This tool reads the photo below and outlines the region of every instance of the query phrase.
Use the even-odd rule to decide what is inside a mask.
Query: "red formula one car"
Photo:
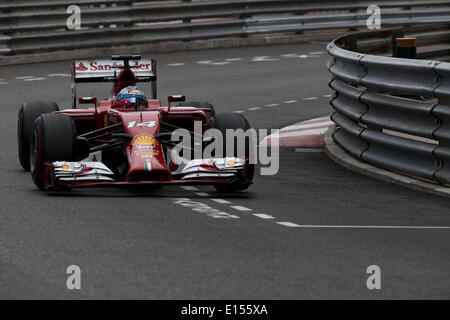
[[[168,106],[162,106],[160,100],[156,100],[156,64],[154,60],[141,60],[141,56],[114,56],[108,61],[78,61],[73,64],[72,75],[73,108],[59,111],[57,104],[53,102],[36,102],[24,103],[20,109],[18,121],[19,162],[25,170],[31,171],[33,180],[37,187],[42,190],[92,186],[101,186],[185,184],[212,184],[220,191],[229,192],[244,190],[251,185],[254,173],[254,165],[249,163],[248,156],[239,157],[235,154],[225,154],[222,158],[194,159],[179,164],[172,161],[171,152],[176,142],[171,140],[172,131],[183,128],[192,134],[194,127],[194,121],[201,121],[203,132],[210,128],[215,128],[224,133],[226,129],[250,129],[249,123],[242,115],[235,113],[216,114],[212,105],[205,102],[185,102],[184,96],[168,96]],[[92,104],[93,108],[77,109],[76,83],[113,82],[111,96],[107,99],[100,101],[95,98],[80,98],[78,104]],[[127,89],[135,87],[137,82],[151,82],[151,99],[146,99],[139,105],[134,103],[133,94],[127,95]],[[200,143],[194,135],[193,141],[204,146],[212,141],[202,137]],[[132,99],[119,101],[118,97],[124,93]]]

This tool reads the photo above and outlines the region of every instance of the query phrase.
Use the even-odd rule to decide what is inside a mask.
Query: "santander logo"
[[[86,68],[82,62],[81,61],[78,67],[75,67],[75,70],[78,71],[86,71],[88,70],[87,66]]]
[[[75,67],[75,71],[80,72],[93,72],[106,71],[110,71],[114,70],[114,67],[121,66],[124,64],[118,64],[113,61],[82,61],[77,63]],[[142,61],[139,64],[139,61],[131,62],[130,60],[130,67],[138,71],[151,71],[151,63]]]

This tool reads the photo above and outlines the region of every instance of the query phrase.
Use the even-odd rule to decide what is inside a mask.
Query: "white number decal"
[[[145,122],[137,124],[138,127],[147,127],[149,128],[156,127],[157,123],[156,121],[148,121],[146,122]],[[136,124],[137,122],[135,121],[133,121],[128,124],[128,128],[133,128]]]

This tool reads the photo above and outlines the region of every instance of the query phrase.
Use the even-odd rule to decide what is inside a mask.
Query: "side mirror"
[[[97,112],[97,98],[95,97],[80,97],[79,100],[79,104],[94,104],[95,109]]]
[[[170,95],[169,97],[168,95],[168,101],[169,105],[168,106],[170,111],[171,103],[174,102],[182,102],[186,101],[186,97],[183,95]]]
[[[79,104],[93,104],[97,105],[97,98],[95,97],[80,97],[79,100]]]

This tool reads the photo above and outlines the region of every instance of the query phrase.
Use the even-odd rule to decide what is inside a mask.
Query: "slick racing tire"
[[[74,122],[70,116],[62,114],[43,114],[35,121],[35,125],[31,141],[30,152],[30,162],[32,178],[37,187],[42,190],[45,189],[45,182],[48,177],[44,177],[44,173],[45,167],[44,162],[65,161],[74,161],[76,158],[76,134]]]
[[[37,118],[42,114],[51,113],[59,110],[58,105],[53,102],[29,102],[22,105],[19,111],[18,118],[18,148],[19,160],[20,164],[25,171],[30,171],[30,145],[32,137],[34,127],[34,123]]]
[[[216,114],[214,118],[215,118],[215,123],[216,129],[220,130],[223,136],[224,140],[224,156],[230,157],[231,156],[238,156],[237,152],[236,141],[235,142],[235,147],[234,154],[226,154],[226,129],[242,129],[246,131],[251,128],[248,121],[242,114],[234,113],[226,113],[222,114]],[[234,183],[228,184],[218,184],[214,185],[217,190],[221,192],[236,192],[244,190],[248,188],[251,184],[254,176],[255,166],[254,164],[248,164],[246,169],[246,173],[248,182],[244,183],[239,181]],[[247,138],[245,148],[246,156],[249,156],[250,148],[249,142]]]

